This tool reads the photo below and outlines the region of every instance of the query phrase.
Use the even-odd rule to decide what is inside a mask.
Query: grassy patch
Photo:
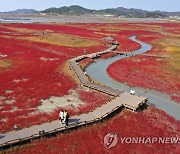
[[[178,38],[171,38],[173,37],[169,38],[162,39],[160,43],[161,45],[166,47],[171,46],[180,47],[180,38],[176,37]]]
[[[56,72],[61,73],[63,73],[66,77],[74,82],[78,81],[77,80],[77,79],[74,74],[72,70],[70,68],[68,62],[65,62],[61,64],[56,68]]]
[[[160,42],[158,42],[162,47],[163,48],[165,49],[167,55],[171,57],[172,58],[165,60],[168,62],[166,63],[167,65],[166,67],[171,70],[176,71],[174,72],[180,71],[180,40],[177,36],[177,38],[171,38],[161,39]]]
[[[3,70],[8,68],[11,67],[12,63],[10,61],[6,60],[0,60],[0,70]]]
[[[98,31],[100,30],[105,31],[113,32],[117,32],[121,30],[121,27],[117,26],[105,25],[107,26],[90,26],[90,28],[88,28],[89,30]]]
[[[96,46],[101,45],[96,41],[85,38],[75,36],[71,35],[61,34],[52,33],[48,33],[46,34],[34,37],[23,37],[24,40],[29,40],[29,41],[45,43],[57,45],[69,47],[77,47],[75,48],[86,47]]]
[[[16,28],[12,27],[14,28],[8,28],[10,29],[20,33],[27,34],[37,34],[37,36],[28,36],[22,37],[24,36],[18,37],[16,37],[16,38],[30,41],[35,42],[45,43],[62,46],[69,47],[81,48],[96,46],[100,45],[100,43],[98,41],[87,38],[82,37],[74,35],[59,33],[55,33],[54,31],[48,30],[42,31],[44,30],[34,30],[23,28]]]

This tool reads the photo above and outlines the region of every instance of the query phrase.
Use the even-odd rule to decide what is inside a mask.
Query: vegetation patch
[[[8,60],[0,60],[0,70],[3,70],[11,67],[12,66],[12,62]]]
[[[69,47],[76,47],[74,48],[87,47],[96,46],[100,44],[96,41],[85,38],[75,36],[71,35],[61,34],[49,33],[47,34],[46,34],[34,37],[26,37],[24,38],[20,37],[23,39],[28,40],[34,42],[46,43],[51,44],[62,46]]]

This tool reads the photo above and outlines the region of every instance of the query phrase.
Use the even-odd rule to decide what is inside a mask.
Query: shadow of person
[[[70,124],[74,124],[78,122],[80,119],[76,118],[69,118],[68,124],[69,123]]]
[[[2,134],[0,134],[0,139],[4,138],[6,135]]]
[[[143,111],[147,109],[147,108],[150,106],[146,103],[142,104],[137,110],[137,112]]]

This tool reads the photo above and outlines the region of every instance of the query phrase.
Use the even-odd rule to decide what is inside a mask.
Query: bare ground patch
[[[40,111],[40,112],[44,112],[48,113],[52,112],[57,109],[59,108],[63,108],[65,109],[70,108],[75,109],[82,105],[84,105],[84,101],[83,103],[78,97],[78,95],[76,91],[72,91],[71,94],[67,95],[66,95],[62,97],[51,96],[51,97],[45,100],[40,100],[41,103],[36,109]]]
[[[12,66],[12,62],[8,60],[0,60],[0,70],[3,70],[11,67]]]

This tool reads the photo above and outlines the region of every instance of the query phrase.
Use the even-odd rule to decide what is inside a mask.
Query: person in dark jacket
[[[64,114],[64,122],[66,125],[67,127],[68,125],[69,119],[69,115],[67,111],[65,109]]]

